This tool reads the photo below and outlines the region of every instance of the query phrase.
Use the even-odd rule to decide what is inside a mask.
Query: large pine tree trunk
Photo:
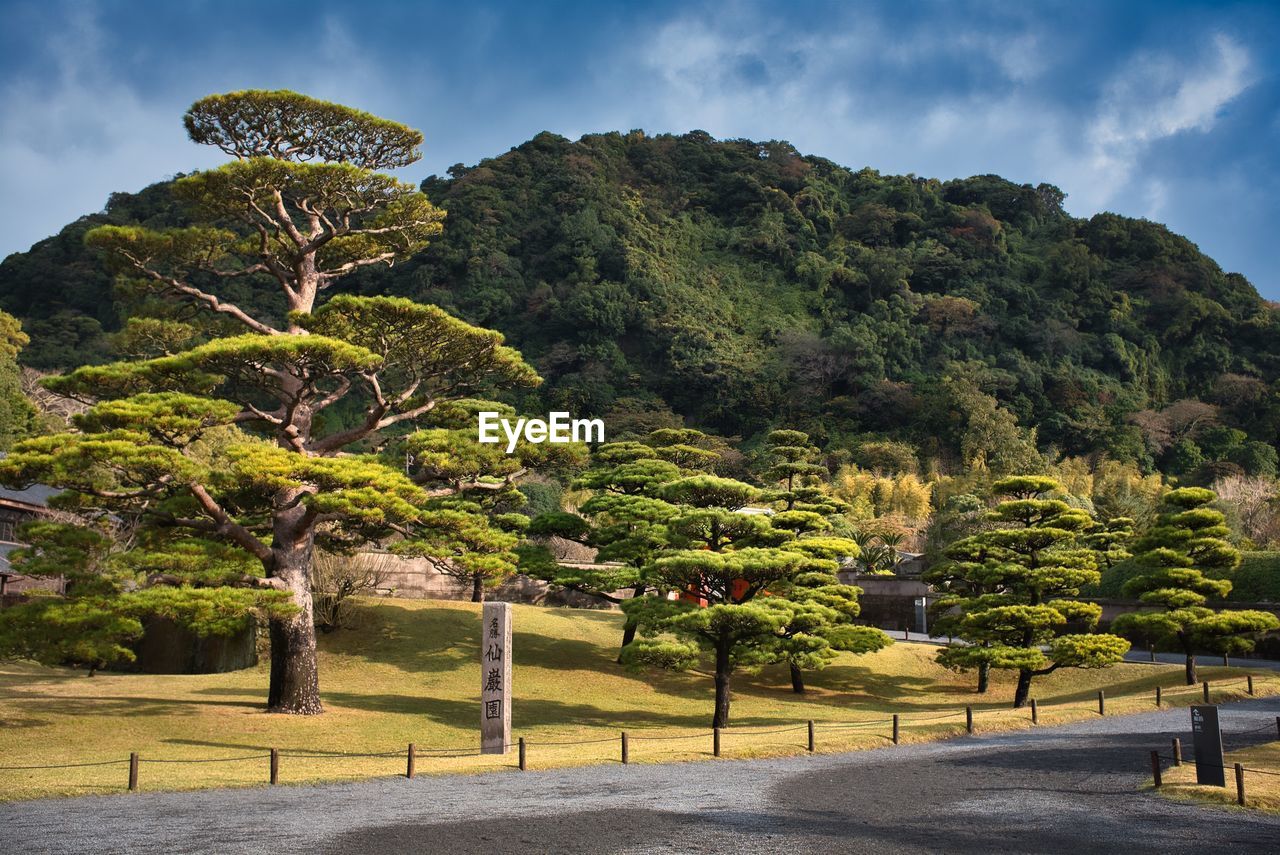
[[[789,663],[790,675],[793,692],[798,694],[802,694],[806,691],[801,670],[795,663]]]
[[[625,648],[634,641],[637,631],[637,624],[629,618],[624,625],[624,632],[619,655],[616,661],[619,665],[622,661],[622,655],[621,648]],[[644,583],[637,583],[633,588],[633,599],[643,596],[647,590],[647,585]]]
[[[1184,638],[1180,637],[1185,655],[1185,679],[1188,686],[1195,685],[1198,681],[1194,649],[1192,645]]]
[[[312,536],[308,531],[300,541],[290,538],[292,542],[281,544],[277,526],[277,541],[273,545],[274,564],[271,575],[285,582],[299,611],[289,617],[272,619],[270,623],[271,661],[268,708],[270,712],[310,715],[323,712],[319,693],[314,618],[310,580],[312,549]]]
[[[986,662],[981,662],[978,666],[978,676],[977,693],[984,694],[989,690],[990,670],[990,664]]]
[[[715,710],[712,724],[713,728],[724,728],[728,726],[730,710],[732,665],[730,659],[730,646],[723,642],[717,646],[716,657],[715,684]]]
[[[483,578],[480,574],[473,574],[473,579],[472,596],[471,601],[474,603],[480,603],[484,602],[485,595],[484,591]]]
[[[1026,705],[1029,698],[1029,692],[1031,685],[1033,674],[1032,670],[1024,669],[1020,669],[1019,673],[1017,686],[1015,691],[1014,708],[1020,708]]]

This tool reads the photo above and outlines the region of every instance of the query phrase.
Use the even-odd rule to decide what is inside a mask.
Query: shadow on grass
[[[265,708],[265,697],[261,700],[211,700],[204,698],[181,699],[119,695],[80,695],[72,697],[33,697],[24,699],[24,706],[33,711],[78,716],[100,716],[151,717],[161,715],[198,715],[200,708],[212,706],[261,710]],[[232,689],[200,690],[199,694],[229,694],[243,697],[246,693],[242,690]]]

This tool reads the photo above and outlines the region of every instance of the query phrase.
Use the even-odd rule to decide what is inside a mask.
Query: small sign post
[[[917,630],[928,637],[928,631],[927,610],[928,602],[926,597],[922,596],[914,599],[916,623]]]
[[[1217,706],[1191,706],[1191,715],[1196,771],[1197,784],[1226,787],[1224,754]]]
[[[511,649],[512,633],[510,604],[502,602],[485,602],[482,611],[481,690],[481,754],[506,754],[511,744]]]

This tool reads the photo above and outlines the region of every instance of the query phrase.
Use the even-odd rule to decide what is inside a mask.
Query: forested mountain
[[[423,190],[449,213],[443,235],[410,262],[342,280],[347,290],[402,295],[443,306],[471,322],[502,330],[548,380],[526,408],[555,406],[581,414],[607,414],[615,426],[660,424],[676,413],[697,426],[746,437],[780,424],[806,429],[829,449],[854,448],[869,437],[902,440],[945,469],[981,461],[996,470],[1022,468],[1035,447],[1064,454],[1102,454],[1200,480],[1230,471],[1274,473],[1280,416],[1280,313],[1241,276],[1225,273],[1189,241],[1152,222],[1102,213],[1086,221],[1065,214],[1057,187],[1017,185],[991,175],[948,181],[851,170],[779,142],[718,141],[701,132],[653,137],[636,132],[589,135],[576,142],[545,133],[501,156],[424,181]],[[102,222],[179,224],[185,216],[162,183],[135,194],[116,194],[104,213],[87,217],[0,265],[0,307],[20,317],[33,341],[23,356],[30,365],[55,368],[111,358],[110,336],[126,315],[165,310],[133,300],[80,242],[86,228]]]

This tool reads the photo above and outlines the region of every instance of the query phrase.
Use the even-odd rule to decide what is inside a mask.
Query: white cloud
[[[143,95],[114,62],[121,61],[95,6],[53,6],[45,27],[30,34],[50,68],[14,77],[0,86],[0,162],[7,164],[0,174],[0,196],[10,201],[0,211],[0,255],[22,250],[86,213],[101,210],[112,191],[134,191],[179,172],[211,167],[227,159],[221,152],[189,142],[180,118],[192,101],[208,93],[243,88],[292,88],[410,122],[398,89],[387,85],[375,58],[357,42],[339,21],[329,16],[317,22],[312,63],[291,63],[286,50],[270,57],[248,56],[227,63],[225,50],[214,43],[153,71],[155,91]],[[418,88],[431,90],[429,81]]]
[[[1183,133],[1211,131],[1223,108],[1251,85],[1250,58],[1246,49],[1228,36],[1218,33],[1213,39],[1209,55],[1193,66],[1171,55],[1147,55],[1138,57],[1116,75],[1106,88],[1097,113],[1089,123],[1085,135],[1087,147],[1081,171],[1090,179],[1083,195],[1091,207],[1101,207],[1111,200],[1129,181],[1144,155],[1154,143]]]
[[[104,57],[103,34],[92,7],[68,8],[57,29],[34,35],[44,39],[43,47],[56,74],[13,79],[0,89],[6,119],[0,129],[0,162],[7,164],[0,176],[0,194],[11,203],[0,209],[0,230],[8,250],[23,249],[84,213],[101,209],[112,191],[139,188],[173,173],[217,160],[189,144],[179,118],[186,105],[146,101],[114,75]]]
[[[1058,99],[1047,84],[1052,62],[1046,39],[1030,22],[1006,34],[944,26],[894,33],[866,14],[833,23],[828,30],[789,37],[737,8],[710,18],[685,16],[660,26],[636,47],[636,63],[625,63],[629,76],[637,65],[649,71],[648,84],[646,122],[651,127],[678,130],[700,127],[720,136],[788,138],[800,148],[856,167],[867,163],[881,170],[947,177],[992,172],[1020,181],[1056,183],[1068,192],[1073,212],[1091,214],[1122,198],[1134,200],[1148,217],[1163,209],[1170,186],[1157,180],[1130,187],[1152,146],[1178,134],[1211,131],[1222,110],[1251,84],[1251,61],[1245,46],[1225,35],[1214,35],[1199,58],[1152,52],[1134,57],[1100,87],[1092,109]],[[899,88],[896,101],[884,83],[917,63],[942,56],[967,68],[998,68],[999,78],[978,81],[967,90],[941,85],[935,93],[921,87]],[[746,59],[764,66],[763,82],[734,74]],[[614,84],[635,88],[634,76]]]

